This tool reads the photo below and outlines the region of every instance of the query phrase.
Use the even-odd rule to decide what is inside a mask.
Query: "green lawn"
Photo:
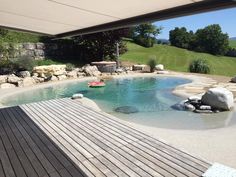
[[[211,70],[211,74],[218,75],[232,76],[236,75],[236,57],[234,58],[232,57],[216,56],[204,53],[199,53],[182,49],[176,47],[165,45],[155,45],[154,47],[150,48],[145,48],[129,41],[127,41],[128,52],[127,52],[121,56],[121,60],[124,61],[129,61],[135,63],[146,64],[149,58],[152,57],[156,57],[158,63],[164,64],[166,69],[176,71],[188,72],[188,67],[190,62],[195,59],[203,59],[207,60],[210,66]]]
[[[236,48],[236,40],[230,40],[230,45],[231,47]]]

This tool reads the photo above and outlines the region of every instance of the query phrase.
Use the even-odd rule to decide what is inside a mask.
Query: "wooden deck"
[[[175,148],[163,142],[146,135],[132,128],[127,126],[120,120],[112,117],[104,113],[94,111],[82,105],[76,101],[66,98],[23,105],[15,107],[0,109],[0,177],[80,177],[84,176],[95,177],[123,177],[127,176],[136,177],[159,177],[163,176],[170,177],[192,177],[201,176],[210,166],[210,164],[189,154]]]

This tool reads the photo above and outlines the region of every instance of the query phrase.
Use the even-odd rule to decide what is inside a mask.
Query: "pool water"
[[[191,82],[190,80],[173,77],[144,77],[142,78],[136,78],[114,79],[106,82],[106,86],[101,88],[88,88],[87,82],[78,82],[67,84],[58,85],[51,87],[30,91],[9,97],[1,102],[6,105],[16,105],[33,102],[58,98],[70,97],[76,93],[82,93],[86,97],[95,101],[102,110],[115,116],[128,121],[138,123],[144,125],[153,126],[162,128],[179,129],[206,129],[224,127],[236,122],[236,112],[227,112],[215,114],[199,114],[183,111],[176,111],[170,107],[183,99],[172,94],[172,90],[177,86]],[[115,109],[124,106],[130,106],[139,111],[136,113],[127,114],[116,112]]]

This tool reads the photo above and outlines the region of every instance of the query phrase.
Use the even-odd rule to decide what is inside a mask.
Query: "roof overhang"
[[[236,7],[236,0],[118,0],[47,0],[0,0],[0,26],[7,28],[50,35],[59,38],[85,34],[126,27],[140,23],[150,21],[150,22],[199,13],[204,12],[234,7]]]

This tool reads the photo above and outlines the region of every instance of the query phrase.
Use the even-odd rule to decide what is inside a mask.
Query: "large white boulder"
[[[83,67],[83,72],[85,72],[87,76],[100,76],[101,74],[102,73],[98,70],[97,66],[93,66],[87,65]]]
[[[155,66],[155,69],[158,71],[163,71],[164,69],[164,65],[163,64],[159,64]]]
[[[38,66],[33,68],[33,72],[36,73],[37,73],[42,77],[44,75],[57,75],[55,76],[64,75],[66,72],[66,65],[49,65],[47,66]]]
[[[212,107],[213,108],[223,110],[230,110],[234,105],[234,100],[233,93],[225,88],[218,87],[216,88],[212,88],[207,91],[202,97],[202,104],[208,105]]]
[[[231,81],[231,82],[236,83],[236,76],[232,78]]]
[[[3,89],[15,88],[16,86],[16,85],[8,83],[4,83],[0,85],[0,88]]]

